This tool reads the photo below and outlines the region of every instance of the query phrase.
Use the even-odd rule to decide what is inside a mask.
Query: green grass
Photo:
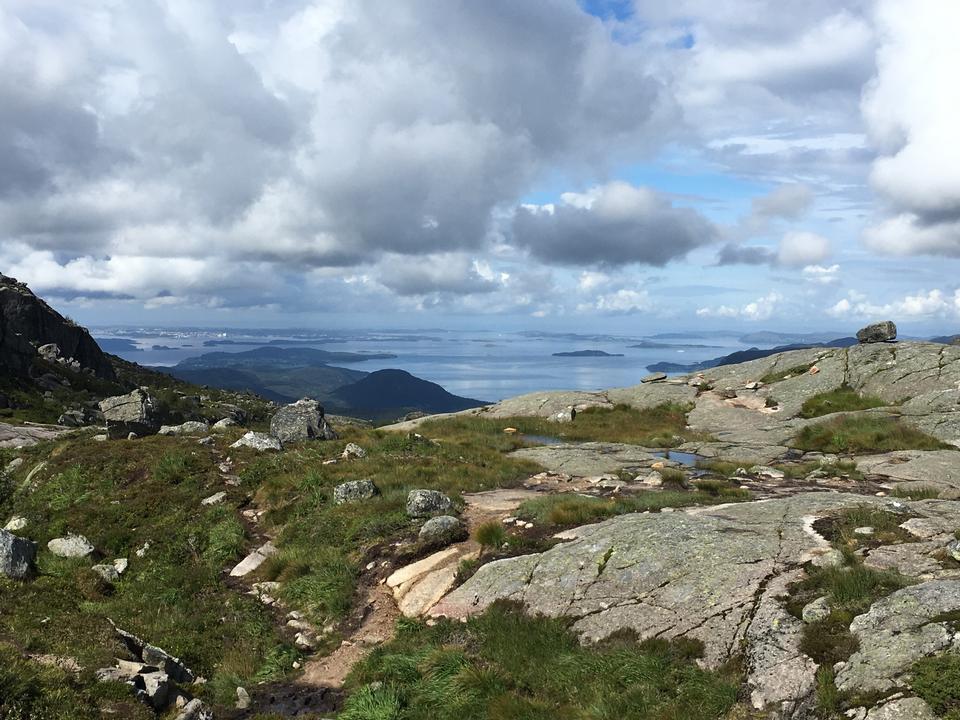
[[[490,520],[480,525],[474,532],[474,538],[481,546],[485,550],[495,550],[501,547],[507,541],[507,533],[502,523],[496,520]]]
[[[682,507],[694,505],[709,505],[750,500],[751,496],[749,492],[728,485],[724,487],[713,487],[704,490],[680,491],[652,491],[614,498],[597,498],[573,494],[552,495],[523,502],[517,512],[518,516],[541,524],[559,526],[572,526],[590,523],[618,515],[648,511],[658,511],[666,507]]]
[[[793,366],[789,368],[781,369],[773,369],[758,380],[765,384],[772,384],[796,376],[806,374],[813,365],[813,362],[801,365]]]
[[[883,406],[888,404],[880,398],[869,395],[862,395],[849,386],[844,385],[834,390],[818,394],[806,399],[803,404],[800,411],[800,417],[807,418],[813,418],[838,412],[855,411],[865,410]]]
[[[910,684],[914,692],[929,704],[935,713],[946,720],[960,720],[960,653],[946,653],[936,656],[922,659],[913,666]]]
[[[887,452],[899,450],[933,450],[951,447],[933,437],[902,423],[895,418],[871,416],[843,416],[804,427],[793,441],[793,447],[803,450],[842,454],[847,453]]]
[[[875,543],[892,544],[911,541],[915,538],[899,525],[910,517],[869,505],[859,505],[845,510],[833,516],[829,529],[824,530],[826,536],[841,550],[851,550],[866,542]],[[874,534],[865,536],[856,534],[854,530],[861,527],[873,527]]]
[[[638,409],[625,405],[618,405],[612,409],[592,408],[579,412],[573,422],[560,424],[540,417],[516,417],[500,419],[496,421],[476,418],[466,418],[454,421],[461,427],[472,432],[487,434],[502,434],[503,428],[512,427],[524,434],[549,436],[571,441],[597,441],[629,443],[650,447],[673,447],[686,441],[703,437],[686,429],[686,417],[692,406],[687,404],[667,403],[652,408]],[[429,434],[428,423],[420,431]],[[515,437],[513,442],[522,442],[522,437]]]
[[[62,684],[64,713],[58,714],[33,700],[26,717],[101,717],[99,711],[87,712],[85,703],[96,710],[99,686],[92,677],[93,669],[113,665],[113,657],[124,656],[107,619],[182,658],[189,667],[210,681],[202,693],[208,701],[233,706],[237,684],[249,685],[266,676],[279,679],[276,657],[294,652],[277,628],[269,611],[254,599],[225,586],[220,572],[239,558],[247,541],[234,507],[243,499],[242,491],[230,490],[226,504],[211,508],[200,506],[200,500],[224,487],[210,453],[189,439],[153,437],[130,442],[120,441],[103,444],[77,438],[21,450],[26,462],[16,473],[13,492],[0,500],[0,517],[21,513],[31,522],[23,533],[40,544],[37,576],[26,583],[0,579],[0,597],[16,597],[0,614],[0,642],[16,642],[17,650],[73,657],[87,670],[67,683],[36,667],[32,675],[21,668],[16,673],[28,678],[42,698],[56,698]],[[67,532],[83,533],[98,548],[96,557],[65,561],[46,552],[46,541]],[[103,582],[89,567],[100,559],[129,558],[129,569],[113,587]],[[25,488],[21,480],[42,457],[49,465]],[[116,716],[140,718],[139,705],[135,703]],[[134,551],[149,541],[149,551],[140,559]],[[31,692],[29,687],[16,690],[26,704]],[[117,703],[133,699],[125,685]]]
[[[738,677],[700,670],[694,662],[701,648],[692,641],[670,643],[660,640],[639,643],[627,635],[596,646],[582,647],[563,620],[528,617],[512,605],[497,604],[465,624],[443,620],[432,627],[417,621],[401,620],[395,640],[375,650],[354,669],[347,683],[350,693],[339,720],[583,720],[623,718],[634,720],[704,720],[721,718],[736,703]]]
[[[913,500],[938,499],[941,491],[937,488],[932,486],[912,486],[896,485],[892,491],[891,495],[898,498],[903,498]]]

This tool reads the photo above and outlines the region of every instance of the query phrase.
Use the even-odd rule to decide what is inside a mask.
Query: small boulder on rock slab
[[[283,443],[311,440],[336,440],[338,436],[326,421],[322,405],[314,399],[306,398],[280,408],[271,419],[270,432]]]
[[[55,538],[50,540],[47,545],[50,552],[59,557],[70,558],[76,558],[85,557],[93,553],[95,548],[84,536],[71,534],[64,537]]]
[[[448,513],[454,508],[451,499],[439,491],[426,489],[416,489],[409,492],[406,504],[406,513],[412,517],[428,517]]]
[[[17,536],[5,530],[0,530],[0,574],[13,579],[25,579],[33,569],[37,548],[34,542]]]
[[[232,448],[248,447],[258,451],[274,450],[278,451],[283,449],[281,441],[271,435],[253,431],[248,432],[230,446]]]
[[[126,395],[109,397],[100,402],[99,406],[107,426],[108,436],[112,439],[120,439],[128,437],[132,433],[142,436],[155,434],[160,429],[159,414],[159,408],[154,398],[143,388],[139,388]]]
[[[428,519],[419,532],[419,540],[429,545],[444,545],[464,539],[467,535],[460,520],[454,516],[443,515]]]
[[[895,341],[897,336],[897,327],[891,320],[869,325],[859,330],[856,335],[858,342],[864,344]]]
[[[641,383],[650,383],[662,381],[668,378],[667,373],[661,372],[657,372],[646,375],[641,379]]]
[[[373,481],[369,479],[362,479],[364,480],[350,481],[339,485],[334,488],[334,503],[337,505],[360,502],[371,499],[380,493]]]

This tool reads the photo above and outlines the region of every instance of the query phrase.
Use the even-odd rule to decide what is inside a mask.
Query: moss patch
[[[894,418],[871,416],[844,416],[804,427],[793,440],[793,447],[803,450],[842,454],[885,452],[914,449],[921,450],[937,450],[951,447],[937,439],[905,424]]]
[[[834,390],[818,394],[806,399],[801,407],[800,416],[804,418],[813,418],[838,412],[866,410],[887,405],[882,399],[874,396],[860,394],[849,386],[842,386]]]

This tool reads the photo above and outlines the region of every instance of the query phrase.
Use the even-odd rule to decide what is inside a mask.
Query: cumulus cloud
[[[798,231],[784,233],[776,250],[763,246],[755,246],[727,243],[719,251],[717,261],[719,265],[745,264],[750,265],[769,265],[775,267],[800,268],[821,263],[831,255],[831,245],[828,239],[814,233]]]
[[[81,275],[101,263],[148,257],[224,265],[238,263],[269,264],[280,274],[312,268],[370,266],[384,270],[388,254],[434,258],[483,250],[497,209],[513,206],[542,172],[603,167],[613,144],[628,157],[656,147],[677,123],[674,103],[662,80],[648,73],[639,47],[616,42],[608,27],[570,2],[515,3],[435,2],[308,2],[118,3],[97,0],[81,4],[12,0],[0,8],[0,182],[0,235],[6,243],[55,253],[60,264]],[[384,280],[399,293],[412,292],[418,278],[426,290],[441,285],[440,271],[422,269]],[[481,275],[459,273],[470,288],[484,293],[489,288]],[[42,291],[48,275],[20,266]],[[128,273],[149,285],[151,281],[131,261]],[[74,283],[94,288],[98,279],[87,275]]]
[[[701,307],[696,312],[697,317],[708,318],[742,319],[752,321],[758,321],[767,320],[772,317],[783,298],[778,292],[771,292],[766,295],[742,306],[721,305],[714,307]]]
[[[829,266],[815,265],[809,265],[803,268],[802,273],[803,277],[809,282],[819,285],[831,285],[839,282],[839,272],[840,268],[839,264],[834,264]]]
[[[637,263],[661,266],[715,240],[717,233],[715,226],[699,213],[689,208],[675,206],[668,198],[649,188],[634,186],[624,182],[612,182],[581,193],[563,193],[560,203],[539,206],[527,205],[518,208],[512,224],[512,241],[543,261],[570,264],[591,264],[613,266]]]
[[[960,256],[960,146],[956,141],[956,125],[960,110],[960,96],[955,92],[956,68],[960,66],[960,46],[956,43],[955,30],[960,23],[960,4],[930,0],[906,3],[898,0],[881,0],[876,10],[881,42],[877,57],[877,74],[865,92],[862,107],[869,134],[880,155],[872,166],[871,179],[874,188],[888,201],[893,212],[865,232],[865,243],[879,251],[900,254],[922,253]]]
[[[952,295],[939,289],[935,289],[906,296],[893,302],[881,304],[871,302],[867,296],[856,291],[850,291],[847,297],[843,298],[826,310],[829,315],[840,318],[852,317],[873,319],[900,318],[953,318],[960,317],[960,289],[954,291]]]

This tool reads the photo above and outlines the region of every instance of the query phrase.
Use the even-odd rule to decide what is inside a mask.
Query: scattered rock
[[[186,703],[186,704],[175,718],[175,720],[213,720],[214,716],[212,712],[204,706],[200,699],[195,698]]]
[[[17,536],[5,530],[0,530],[0,574],[13,579],[25,579],[33,569],[37,550],[36,543]]]
[[[7,464],[3,470],[3,474],[7,475],[11,475],[13,473],[22,465],[24,461],[22,457],[16,457]]]
[[[122,575],[127,569],[129,565],[129,561],[125,558],[118,558],[113,561],[113,565],[116,570],[118,574]]]
[[[859,330],[856,334],[858,342],[865,344],[894,341],[897,336],[897,327],[891,320],[869,325]]]
[[[758,465],[749,468],[748,473],[761,479],[780,480],[785,479],[785,473],[772,467]]]
[[[225,431],[231,428],[239,426],[238,422],[232,418],[227,417],[220,420],[213,424],[212,429],[213,431],[220,432]]]
[[[341,457],[346,460],[353,458],[360,459],[365,458],[367,454],[365,450],[357,444],[351,442],[346,445]]]
[[[252,552],[231,570],[230,575],[234,577],[241,577],[246,575],[258,568],[267,558],[277,553],[276,547],[270,541],[263,545]]]
[[[215,445],[215,441],[213,437],[209,436],[206,436],[200,439],[196,442],[200,445],[207,446],[211,446]]]
[[[326,421],[322,405],[314,399],[306,398],[282,407],[276,412],[271,420],[270,433],[283,443],[311,440],[330,440],[337,439],[337,434]]]
[[[158,434],[169,436],[178,436],[189,435],[206,434],[210,429],[207,423],[198,421],[188,421],[179,425],[171,426],[165,425],[160,427]]]
[[[872,709],[866,713],[865,720],[937,720],[937,717],[927,703],[918,697],[896,699],[881,706]]]
[[[459,519],[453,516],[444,515],[430,518],[421,528],[418,536],[420,541],[433,545],[444,545],[466,538],[466,533]]]
[[[165,673],[160,671],[137,674],[133,680],[133,687],[138,698],[156,710],[162,710],[166,708],[170,697],[171,685],[169,676]]]
[[[180,659],[171,655],[159,647],[151,645],[133,634],[121,629],[111,622],[116,633],[135,660],[145,666],[143,669],[153,669],[160,670],[176,683],[193,683],[196,677],[192,670],[186,667]]]
[[[946,549],[947,553],[955,560],[960,561],[960,540],[953,540],[947,544]]]
[[[126,395],[109,397],[100,402],[99,406],[107,426],[107,434],[112,439],[121,439],[127,437],[132,433],[138,436],[155,434],[160,429],[159,414],[159,408],[156,402],[145,389],[139,388]]]
[[[283,449],[281,441],[275,437],[261,432],[249,431],[238,440],[229,446],[233,448],[248,447],[258,451],[263,451],[272,450],[279,451]]]
[[[237,696],[236,709],[241,710],[245,710],[249,708],[252,700],[246,690],[242,687],[237,687],[236,692]]]
[[[28,524],[27,518],[16,515],[11,517],[4,527],[3,529],[12,532],[17,532],[26,528]]]
[[[216,505],[223,502],[228,494],[224,491],[220,491],[212,495],[201,500],[201,505],[206,506],[211,506]]]
[[[98,574],[102,579],[109,583],[114,583],[120,579],[120,573],[113,564],[97,564],[92,567],[92,570]]]
[[[84,536],[71,534],[70,535],[53,539],[48,542],[47,546],[50,552],[57,556],[67,558],[74,558],[85,557],[93,553],[95,548]]]
[[[550,416],[548,419],[553,422],[560,423],[569,423],[575,420],[577,412],[574,407],[569,407]]]
[[[373,481],[369,479],[362,479],[364,480],[351,481],[338,485],[334,489],[334,503],[338,505],[349,503],[359,502],[370,499],[378,495],[379,491]]]
[[[827,597],[821,597],[809,603],[802,609],[801,614],[803,621],[807,623],[815,622],[824,619],[830,615],[831,611]]]
[[[406,513],[412,517],[428,517],[432,515],[449,513],[453,508],[453,504],[449,497],[438,491],[426,489],[416,489],[409,492],[406,504]]]
[[[863,526],[861,527],[854,528],[853,532],[858,535],[867,536],[872,536],[875,532],[875,528],[868,526]]]

